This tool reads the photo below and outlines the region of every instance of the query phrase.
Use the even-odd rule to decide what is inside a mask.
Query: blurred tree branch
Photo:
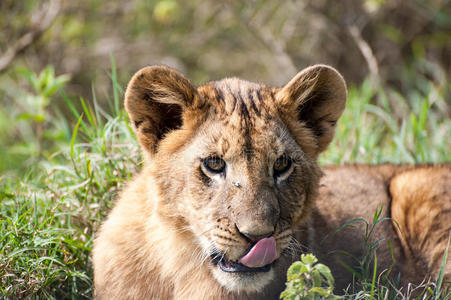
[[[252,16],[244,14],[235,7],[233,2],[226,2],[231,5],[234,13],[237,18],[255,38],[259,40],[267,49],[273,53],[274,57],[280,65],[279,76],[282,82],[289,80],[297,71],[296,65],[292,58],[286,50],[285,45],[286,41],[282,41],[277,38],[266,25],[268,21],[279,8],[280,2],[271,3],[276,6],[269,7],[269,4],[265,2],[266,5],[262,5],[269,11],[262,11],[265,9],[260,9],[253,7]],[[292,22],[292,19],[288,20]]]
[[[31,45],[51,26],[58,15],[60,11],[61,5],[61,0],[51,0],[39,10],[35,12],[33,12],[31,18],[35,21],[28,32],[23,35],[8,48],[5,53],[0,56],[0,72],[5,71],[15,58],[15,57],[27,49]]]
[[[369,76],[373,84],[379,80],[380,86],[397,88],[404,95],[414,87],[421,86],[426,93],[427,83],[431,80],[450,95],[447,83],[451,74],[451,1],[416,1],[342,0],[337,4],[331,0],[277,0],[225,1],[203,0],[184,1],[174,0],[142,1],[137,0],[127,1],[91,0],[82,1],[43,0],[0,0],[0,69],[12,69],[13,65],[22,64],[34,71],[53,64],[56,73],[70,73],[73,79],[67,86],[68,91],[86,98],[91,96],[91,82],[95,80],[97,91],[110,91],[110,79],[104,71],[110,68],[110,54],[116,58],[121,82],[128,80],[131,73],[144,65],[160,63],[180,69],[197,83],[232,75],[281,86],[298,70],[314,63],[327,63],[339,69],[349,83],[359,83]],[[170,9],[157,18],[159,3],[169,3]],[[61,8],[53,24],[49,25],[55,10],[49,8],[60,2]]]
[[[375,56],[373,51],[370,46],[363,38],[360,31],[357,26],[353,25],[348,25],[348,31],[358,47],[368,66],[370,74],[370,78],[375,89],[379,88],[381,81],[377,59]]]

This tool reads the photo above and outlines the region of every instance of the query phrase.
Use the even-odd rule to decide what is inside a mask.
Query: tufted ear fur
[[[317,146],[316,150],[317,154],[325,150],[334,136],[336,123],[345,108],[347,94],[347,90],[345,82],[343,78],[334,68],[324,65],[315,65],[305,69],[297,74],[294,78],[277,92],[277,98],[281,106],[293,117],[304,123],[313,132]]]
[[[183,112],[187,109],[196,105],[199,100],[196,88],[181,73],[165,66],[152,66],[141,69],[133,76],[128,85],[125,95],[125,107],[130,117],[131,123],[140,144],[142,148],[152,155],[156,152],[159,141],[170,131],[179,128],[183,122]]]

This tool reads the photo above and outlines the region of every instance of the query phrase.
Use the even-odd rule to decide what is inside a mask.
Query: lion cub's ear
[[[333,138],[335,131],[335,126],[345,107],[347,92],[345,81],[338,71],[331,67],[324,65],[315,65],[305,69],[297,74],[294,78],[277,92],[277,99],[284,111],[293,117],[305,123],[313,132],[317,141],[317,154],[325,150]]]
[[[183,114],[184,110],[193,106],[199,99],[197,92],[193,85],[179,72],[164,66],[154,66],[141,69],[133,76],[128,85],[125,95],[125,108],[129,115],[132,126],[136,134],[141,147],[149,153],[154,154],[157,150],[158,143],[166,133],[181,126],[183,122]]]

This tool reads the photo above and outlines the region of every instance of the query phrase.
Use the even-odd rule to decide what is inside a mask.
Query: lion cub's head
[[[298,74],[282,88],[275,88],[234,78],[211,82],[196,88],[181,74],[170,68],[159,66],[145,68],[136,73],[128,85],[125,103],[134,130],[141,145],[149,159],[148,168],[158,186],[157,216],[176,231],[192,235],[192,243],[200,249],[203,259],[202,264],[207,266],[219,283],[230,290],[251,292],[257,291],[269,283],[274,275],[273,270],[280,260],[281,256],[288,255],[293,242],[292,234],[295,225],[305,219],[311,202],[315,198],[320,174],[316,161],[318,154],[325,149],[333,137],[336,123],[345,108],[346,90],[343,78],[332,68],[321,64],[306,69]],[[186,253],[186,260],[194,259],[197,253]]]

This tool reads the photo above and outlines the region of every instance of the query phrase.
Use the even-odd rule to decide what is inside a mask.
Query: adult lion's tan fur
[[[376,210],[383,206],[382,217],[392,217],[393,221],[380,222],[373,236],[374,240],[383,237],[391,240],[396,261],[392,261],[389,247],[383,242],[377,251],[380,269],[391,268],[393,274],[401,273],[402,283],[417,282],[437,272],[450,230],[451,208],[451,169],[450,165],[413,167],[392,165],[329,167],[321,171],[316,162],[317,157],[332,140],[336,123],[344,108],[346,99],[346,85],[338,72],[328,66],[318,65],[303,70],[282,88],[275,88],[234,78],[208,83],[196,89],[183,75],[167,67],[149,67],[137,72],[127,87],[125,103],[134,130],[146,157],[145,166],[122,193],[110,214],[98,233],[93,250],[95,293],[98,299],[277,299],[284,286],[286,269],[301,251],[312,251],[331,268],[337,281],[337,293],[353,280],[351,274],[341,266],[343,262],[352,266],[354,262],[337,250],[343,250],[357,257],[362,255],[362,224],[335,231],[351,219],[360,218],[371,220]],[[264,271],[229,273],[220,268],[218,260],[237,262],[257,240],[270,236],[275,238],[277,260]],[[204,162],[213,157],[225,163],[221,172],[211,171]],[[274,165],[282,158],[288,167],[279,173]],[[449,280],[451,272],[449,262],[444,276]]]

